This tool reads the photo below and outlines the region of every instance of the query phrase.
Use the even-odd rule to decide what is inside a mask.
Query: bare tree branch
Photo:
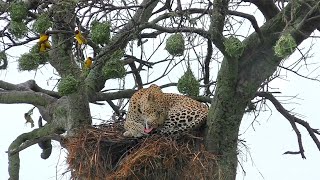
[[[134,62],[136,61],[140,62],[138,61],[143,62],[140,64],[144,63],[142,64],[147,64],[148,62],[141,61],[136,58],[137,57],[131,56],[127,56],[127,57],[129,61],[128,63],[131,69],[134,76],[135,82],[137,83],[135,83],[138,87],[139,89],[143,88],[142,77],[141,79],[140,73],[136,66]],[[153,67],[151,66],[147,65],[150,67]]]
[[[237,16],[242,17],[248,19],[251,23],[253,27],[259,36],[260,40],[264,41],[263,40],[263,36],[262,33],[254,16],[249,14],[243,13],[241,12],[228,10],[228,14]]]
[[[210,89],[209,83],[210,81],[209,76],[210,78],[210,63],[213,52],[212,41],[210,40],[208,40],[207,45],[207,54],[205,58],[204,65],[204,72],[203,70],[204,76],[204,85],[208,85],[205,88],[206,95],[210,95],[211,94]]]
[[[298,72],[286,67],[280,65],[277,67],[279,67],[293,73],[301,77],[311,80],[320,82],[320,80],[316,78],[313,78],[305,76],[299,73]]]
[[[297,123],[301,125],[306,129],[313,140],[314,142],[317,146],[320,152],[320,144],[319,140],[316,136],[315,134],[320,134],[319,130],[311,128],[309,124],[305,121],[300,119],[289,113],[281,104],[271,93],[267,92],[257,92],[256,95],[257,96],[265,98],[271,101],[275,107],[290,123],[297,136],[299,148],[299,151],[289,151],[284,153],[287,154],[301,154],[302,158],[305,159],[304,149],[303,147],[302,140],[300,132],[297,127],[296,124]]]
[[[129,90],[124,90],[115,92],[103,93],[96,93],[96,96],[91,100],[94,101],[98,101],[113,100],[123,98],[130,98],[133,94],[135,91],[136,90],[127,89]]]
[[[150,28],[160,31],[169,33],[184,32],[190,32],[198,34],[206,38],[210,38],[210,33],[201,28],[185,27],[179,27],[175,28],[169,27],[164,27],[156,24],[150,23],[145,23],[140,27],[141,29]]]
[[[120,108],[111,101],[113,100],[106,100],[107,102],[116,114],[120,114]]]
[[[229,10],[227,10],[227,14],[235,16],[238,16],[246,19],[250,21],[253,27],[258,34],[260,39],[262,40],[263,38],[263,36],[256,20],[254,16],[252,15],[241,12]],[[213,14],[213,10],[207,9],[191,8],[183,11],[186,13],[190,13],[188,14],[195,13],[202,13],[202,15],[205,14]]]
[[[160,31],[153,31],[155,32],[147,33],[141,33],[140,36],[142,38],[154,38],[159,37],[157,36],[161,34],[165,32]]]
[[[111,41],[108,46],[104,47],[96,57],[97,59],[95,65],[91,70],[89,74],[86,79],[86,83],[87,83],[89,87],[91,87],[94,92],[100,91],[104,86],[105,78],[101,76],[99,78],[94,75],[99,74],[101,74],[101,71],[102,67],[109,58],[112,53],[119,49],[124,49],[126,46],[129,40],[132,39],[134,32],[137,32],[139,29],[136,27],[140,24],[142,24],[148,21],[152,14],[153,9],[155,8],[159,1],[157,0],[144,0],[140,5],[144,8],[139,8],[135,13],[131,20],[111,39]]]

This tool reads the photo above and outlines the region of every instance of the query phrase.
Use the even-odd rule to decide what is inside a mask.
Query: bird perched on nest
[[[46,50],[51,48],[51,45],[48,40],[49,38],[49,34],[47,33],[41,33],[40,36],[38,43],[39,48],[39,52],[45,52]]]
[[[77,42],[79,45],[86,44],[87,44],[87,40],[85,38],[78,29],[77,31],[76,29],[75,33],[75,37],[77,41]]]
[[[45,42],[48,41],[49,35],[50,34],[45,33],[41,33],[40,36],[38,43],[40,44]]]
[[[86,69],[90,69],[92,67],[92,63],[93,61],[92,57],[87,57],[87,58],[84,63],[84,68]]]

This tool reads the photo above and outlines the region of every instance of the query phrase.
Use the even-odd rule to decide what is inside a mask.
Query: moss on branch
[[[8,169],[10,178],[8,179],[13,180],[18,180],[19,178],[20,163],[19,152],[24,149],[28,148],[30,146],[39,142],[39,139],[43,140],[42,137],[48,136],[52,135],[56,133],[62,133],[61,131],[50,124],[41,128],[33,130],[33,131],[19,135],[10,145],[8,149],[8,157],[9,163],[8,161],[9,166]],[[49,148],[45,149],[44,150],[43,155],[44,153],[46,156],[50,156],[47,154],[48,149]]]
[[[8,92],[1,92],[0,95],[0,102],[3,103],[8,104],[25,103],[42,106],[46,106],[47,105],[54,100],[53,98],[43,93],[30,91],[12,91]]]

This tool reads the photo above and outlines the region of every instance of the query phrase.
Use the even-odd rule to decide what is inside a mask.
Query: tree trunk
[[[237,68],[237,59],[228,60],[224,59],[221,69],[218,75],[218,80],[217,89],[209,111],[208,118],[206,136],[205,142],[206,148],[210,151],[214,152],[218,157],[218,163],[216,171],[222,172],[223,173],[212,172],[213,179],[235,179],[236,174],[237,162],[237,146],[238,134],[240,123],[244,113],[244,111],[248,101],[247,97],[240,96],[238,92],[236,92],[236,76],[238,71]],[[232,66],[228,64],[233,63]]]
[[[243,41],[245,48],[242,56],[238,60],[232,59],[224,58],[217,80],[217,88],[209,111],[205,139],[206,149],[218,155],[218,169],[219,173],[211,171],[213,179],[233,180],[236,178],[237,164],[237,147],[239,128],[248,102],[255,97],[255,93],[263,82],[275,72],[282,58],[276,56],[274,52],[273,48],[279,38],[283,32],[287,32],[292,35],[298,45],[312,33],[317,27],[319,19],[307,20],[301,17],[307,16],[312,11],[303,4],[295,8],[295,12],[299,12],[299,16],[291,17],[292,25],[288,27],[285,21],[283,12],[290,14],[291,6],[289,5],[279,14],[265,23],[260,29],[264,38],[260,39],[257,33],[253,33]],[[314,6],[313,2],[308,2],[310,7]],[[313,13],[319,14],[318,11]],[[216,174],[220,174],[218,178]]]
[[[54,29],[59,30],[63,32],[72,32],[72,34],[68,33],[59,33],[52,36],[53,45],[53,49],[51,50],[51,54],[50,64],[58,71],[62,78],[71,75],[77,79],[77,81],[81,82],[79,86],[77,91],[69,95],[65,98],[59,99],[53,114],[54,119],[53,123],[57,126],[62,126],[70,134],[69,130],[73,130],[82,126],[91,125],[91,118],[86,84],[84,82],[84,76],[76,63],[73,55],[72,48],[74,40],[74,36],[73,31],[76,25],[74,13],[76,5],[75,1],[69,0],[65,1],[60,1],[52,7],[57,11],[54,10],[53,17],[55,21],[54,25]],[[81,47],[77,50],[81,52]]]

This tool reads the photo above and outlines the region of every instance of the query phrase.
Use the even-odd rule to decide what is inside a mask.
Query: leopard
[[[140,137],[148,134],[151,129],[156,128],[160,125],[163,124],[167,116],[167,112],[164,106],[160,106],[161,102],[157,102],[157,100],[160,100],[163,94],[162,89],[158,86],[153,84],[148,88],[141,89],[134,93],[130,99],[129,104],[128,112],[126,117],[126,121],[124,123],[124,129],[126,130],[122,135],[129,137]]]
[[[159,86],[153,84],[148,88],[140,90],[134,94],[130,100],[127,119],[124,125],[126,131],[124,136],[139,137],[149,134],[155,128],[156,132],[164,135],[177,134],[190,131],[198,128],[203,125],[206,121],[208,113],[208,106],[184,95],[172,93],[164,93]]]

